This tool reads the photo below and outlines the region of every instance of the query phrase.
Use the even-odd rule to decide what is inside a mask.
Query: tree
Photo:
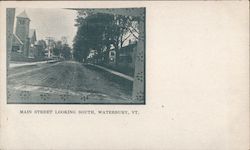
[[[62,47],[61,52],[62,56],[67,60],[69,60],[71,57],[71,49],[68,44],[64,44]]]
[[[86,32],[87,34],[87,29],[85,25],[81,25],[81,27],[78,27],[77,33],[74,39],[73,48],[73,54],[74,58],[78,61],[82,61],[84,57],[85,60],[86,58],[87,57],[89,53],[88,42],[85,36]]]
[[[74,40],[73,48],[74,50],[74,58],[79,61],[83,60],[81,59],[86,59],[90,51],[90,49],[94,49],[97,50],[97,53],[100,54],[102,50],[103,46],[109,45],[111,44],[106,44],[107,40],[105,37],[105,32],[108,24],[112,22],[113,17],[112,15],[102,14],[91,14],[84,18],[78,16],[77,21],[78,30]]]
[[[55,47],[53,49],[53,54],[57,56],[59,56],[61,52],[63,46],[61,41],[56,41],[55,43]]]
[[[99,13],[86,13],[80,12],[77,17],[76,21],[76,25],[78,28],[77,34],[75,37],[73,46],[74,52],[74,59],[81,61],[82,59],[86,59],[89,53],[90,49],[94,49],[97,50],[97,54],[101,57],[100,54],[105,46],[108,50],[113,46],[117,52],[116,53],[119,57],[119,49],[123,47],[124,43],[127,39],[131,37],[131,35],[138,39],[135,32],[137,32],[137,27],[133,17],[129,16],[124,16],[107,14]]]
[[[37,52],[35,56],[35,57],[39,59],[43,59],[45,55],[45,50],[47,46],[45,41],[43,40],[39,40],[37,43]]]

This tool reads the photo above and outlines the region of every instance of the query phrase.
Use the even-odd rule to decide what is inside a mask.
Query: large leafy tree
[[[86,24],[82,24],[82,25],[78,27],[77,33],[74,39],[73,48],[74,52],[73,53],[74,57],[77,61],[81,61],[87,57],[89,53],[88,42],[86,38],[86,35],[87,29],[85,25]]]
[[[108,24],[112,21],[113,17],[114,16],[103,14],[91,14],[84,18],[79,16],[76,20],[77,22],[78,30],[74,40],[73,49],[74,47],[74,57],[75,59],[80,61],[88,56],[90,49],[96,49],[99,55],[102,50],[103,46],[107,45],[107,40],[105,36],[105,32],[108,26],[112,27]]]
[[[80,61],[88,56],[90,49],[94,49],[97,50],[97,54],[101,54],[103,47],[105,47],[109,49],[113,46],[117,52],[116,54],[118,55],[118,49],[122,47],[123,47],[124,43],[131,35],[137,38],[136,33],[137,32],[138,33],[136,29],[137,27],[135,22],[131,16],[124,16],[107,14],[99,13],[88,13],[84,12],[84,13],[80,12],[76,20],[76,25],[78,28],[78,30],[74,40],[73,48],[74,50],[74,57],[75,59]]]

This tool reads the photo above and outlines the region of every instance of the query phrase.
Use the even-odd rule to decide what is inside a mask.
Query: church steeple
[[[23,41],[21,42],[25,42],[26,38],[28,38],[29,32],[29,28],[30,20],[25,11],[24,11],[18,15],[17,15],[16,19],[17,17],[16,24],[16,35]]]
[[[18,38],[24,43],[24,54],[27,55],[28,55],[29,43],[28,45],[29,39],[28,40],[29,36],[30,21],[31,21],[29,17],[28,16],[24,10],[23,12],[16,16],[16,31],[15,33]]]
[[[26,19],[30,20],[27,14],[26,13],[25,9],[24,11],[17,16],[17,18],[26,18]]]

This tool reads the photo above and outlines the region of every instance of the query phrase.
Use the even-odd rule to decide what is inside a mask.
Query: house
[[[102,54],[102,63],[111,65],[115,65],[116,63],[116,51],[114,49],[111,49],[107,50],[103,52],[102,52],[101,56]]]
[[[136,53],[137,44],[136,42],[131,44],[130,44],[119,49],[119,56],[117,60],[117,62],[118,66],[123,67],[129,68],[130,69],[134,69],[135,65]]]

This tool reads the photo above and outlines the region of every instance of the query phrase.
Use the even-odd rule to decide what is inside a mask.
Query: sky
[[[52,9],[31,8],[33,9],[27,8],[17,8],[16,11],[16,16],[18,15],[25,10],[27,14],[31,21],[30,24],[30,29],[34,29],[36,30],[37,40],[45,39],[47,37],[54,37],[56,41],[57,40],[61,40],[62,35],[67,37],[68,44],[72,47],[74,36],[76,35],[77,27],[74,26],[75,22],[75,19],[77,15],[77,12],[73,10],[61,9]]]

